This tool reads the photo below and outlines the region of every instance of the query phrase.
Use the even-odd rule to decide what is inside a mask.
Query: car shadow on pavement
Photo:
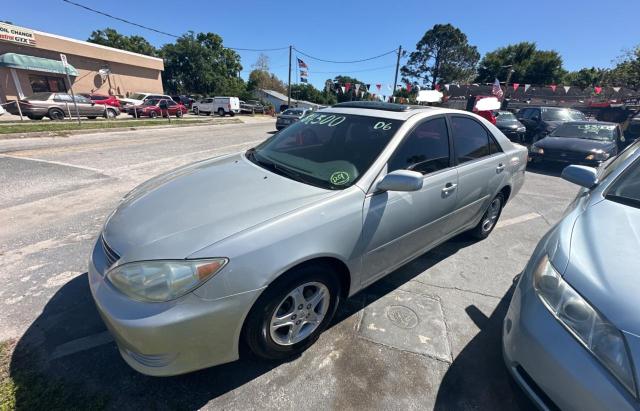
[[[131,369],[122,359],[115,344],[110,338],[93,302],[86,273],[64,285],[49,301],[42,312],[17,343],[12,356],[9,371],[15,385],[16,409],[33,409],[45,405],[50,409],[89,408],[132,409],[200,409],[213,399],[220,397],[278,367],[282,363],[258,361],[245,355],[238,361],[175,377],[158,378],[145,376]],[[500,326],[511,296],[507,293],[489,319],[485,318],[472,306],[467,311],[482,330],[455,360],[445,376],[437,396],[437,404],[464,404],[464,399],[485,395],[488,383],[492,391],[508,389],[508,380],[500,354]],[[333,327],[357,312],[473,242],[460,237],[449,241],[401,268],[347,300],[338,312]],[[513,404],[511,393],[507,392],[502,394],[506,404]],[[52,385],[55,389],[34,389],[34,385]],[[501,404],[493,402],[486,407],[493,408]],[[62,356],[60,347],[66,347]]]
[[[530,172],[547,176],[560,177],[562,172],[569,164],[546,162],[541,163],[529,163],[526,170]]]

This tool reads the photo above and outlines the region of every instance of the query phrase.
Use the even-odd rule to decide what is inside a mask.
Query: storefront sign
[[[31,30],[19,27],[4,23],[0,23],[0,41],[5,41],[18,44],[29,46],[35,46],[36,44],[34,32]]]

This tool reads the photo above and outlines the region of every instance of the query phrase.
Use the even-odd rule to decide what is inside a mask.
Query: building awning
[[[13,53],[6,53],[1,55],[0,56],[0,67],[5,67],[28,70],[52,73],[65,74],[65,69],[61,61],[25,55]],[[68,74],[72,76],[77,76],[78,74],[77,70],[68,63],[67,68]]]

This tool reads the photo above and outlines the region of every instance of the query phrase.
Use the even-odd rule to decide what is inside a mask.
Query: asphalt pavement
[[[424,409],[461,410],[529,409],[533,406],[511,382],[502,361],[500,341],[502,323],[516,276],[520,273],[541,236],[557,221],[578,190],[557,177],[557,170],[528,172],[524,188],[506,207],[494,232],[484,241],[474,242],[462,237],[451,240],[411,262],[345,302],[335,322],[312,347],[295,360],[285,363],[263,363],[247,359],[178,377],[152,378],[136,373],[124,363],[96,311],[88,289],[86,269],[89,252],[106,216],[129,190],[154,175],[197,160],[250,148],[266,138],[274,129],[274,120],[251,123],[134,131],[0,141],[0,291],[0,340],[15,340],[19,351],[31,358],[43,374],[76,390],[103,395],[109,408],[128,409]]]

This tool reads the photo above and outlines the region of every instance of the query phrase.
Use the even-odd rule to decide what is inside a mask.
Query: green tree
[[[608,74],[608,70],[600,68],[590,67],[592,68],[583,68],[577,71],[567,72],[562,80],[562,83],[570,86],[574,86],[583,89],[592,87],[603,84]]]
[[[221,37],[213,33],[197,33],[190,32],[177,39],[175,43],[164,45],[160,51],[160,55],[164,58],[165,70],[163,77],[165,91],[176,93],[188,93],[206,95],[221,95],[240,96],[246,89],[246,85],[239,75],[242,68],[239,55],[235,51],[223,47],[223,42]]]
[[[323,105],[330,105],[335,104],[337,100],[335,94],[335,93],[328,92],[325,90],[321,91],[317,89],[311,84],[292,84],[291,91],[291,95],[293,99],[303,100]]]
[[[115,29],[110,28],[106,28],[103,30],[94,30],[87,41],[93,43],[124,50],[146,55],[153,56],[157,56],[157,49],[144,38],[144,37],[136,35],[128,36],[118,33]]]
[[[640,45],[628,51],[618,59],[618,61],[615,67],[609,71],[605,77],[606,83],[613,86],[621,86],[634,89],[640,89]]]
[[[513,70],[510,82],[544,85],[561,82],[566,72],[562,66],[562,57],[555,51],[538,50],[534,42],[521,42],[496,49],[496,50],[486,53],[479,64],[477,82],[492,82],[496,79],[505,80],[508,76],[508,70]]]
[[[364,86],[364,82],[357,79],[349,76],[340,75],[333,78],[333,83],[337,83],[342,86],[346,85],[347,82],[351,84],[350,90],[344,93],[340,90],[335,90],[331,93],[336,95],[337,102],[341,102],[357,100],[367,100],[371,99],[371,95]],[[364,94],[360,96],[357,95],[355,88],[355,84],[359,84],[363,85],[360,87],[359,92],[364,92]]]
[[[436,24],[424,34],[422,38],[416,45],[416,50],[409,54],[409,60],[401,69],[403,81],[420,84],[435,89],[436,84],[470,81],[475,75],[475,69],[480,56],[476,47],[469,44],[467,37],[462,31],[450,24]]]
[[[269,59],[267,55],[261,53],[254,64],[252,65],[253,69],[250,73],[247,87],[248,92],[253,92],[261,89],[272,90],[287,94],[287,86],[274,74],[269,72]]]

